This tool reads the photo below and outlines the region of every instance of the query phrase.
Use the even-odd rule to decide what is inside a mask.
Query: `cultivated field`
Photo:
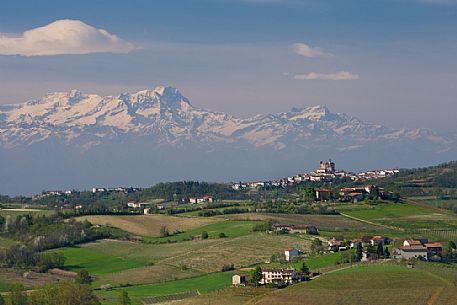
[[[122,257],[105,254],[78,247],[79,248],[62,248],[57,250],[53,250],[50,252],[58,252],[64,254],[66,259],[65,264],[66,269],[76,272],[81,269],[87,269],[92,275],[101,275],[118,272],[130,269],[144,266],[145,264],[139,261],[131,260]]]
[[[103,304],[110,305],[115,304],[115,299],[120,289],[127,291],[132,300],[132,305],[142,305],[144,299],[155,296],[163,296],[186,292],[206,293],[224,288],[230,286],[232,273],[228,272],[224,273],[218,272],[196,277],[151,285],[141,285],[116,289],[109,291],[98,291],[97,293],[103,300]]]
[[[166,226],[170,232],[178,230],[185,231],[194,228],[200,227],[217,221],[211,218],[187,217],[170,216],[157,214],[155,215],[142,215],[120,216],[108,216],[100,215],[79,217],[77,220],[87,220],[94,224],[114,226],[133,234],[144,236],[159,236],[161,227]]]
[[[381,228],[378,226],[372,225],[338,215],[307,215],[285,214],[272,214],[250,213],[241,214],[218,216],[216,217],[221,217],[229,219],[248,220],[268,220],[270,219],[280,223],[297,224],[305,224],[315,226],[323,231],[328,231],[367,230],[375,230]]]

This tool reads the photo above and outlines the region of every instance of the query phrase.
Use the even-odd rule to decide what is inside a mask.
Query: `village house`
[[[316,227],[303,224],[273,224],[272,227],[272,231],[275,232],[286,231],[289,233],[304,233],[316,235],[318,234],[318,230]]]
[[[249,275],[245,274],[234,274],[232,277],[232,285],[235,286],[245,286],[249,281]]]
[[[315,192],[316,199],[320,201],[325,201],[330,200],[333,196],[333,190],[331,189],[325,188],[327,189],[316,189]]]
[[[360,243],[362,244],[362,239],[352,239],[350,243],[350,248],[354,248],[358,246],[356,245]]]
[[[331,238],[333,239],[328,240],[328,250],[331,251],[335,252],[347,250],[347,247],[344,241],[343,240],[339,240],[335,238]]]
[[[213,197],[211,196],[206,195],[202,197],[189,198],[189,203],[194,204],[211,203],[213,202]]]
[[[283,283],[290,284],[296,283],[297,279],[297,274],[294,269],[278,269],[272,268],[274,269],[266,269],[262,270],[262,278],[259,283],[262,284]]]
[[[371,247],[372,246],[377,246],[379,244],[383,245],[387,244],[388,240],[388,238],[381,236],[373,236],[370,240]]]
[[[143,209],[147,208],[151,206],[151,203],[143,202],[136,203],[134,202],[128,202],[127,205],[129,208],[136,208]]]
[[[435,242],[430,244],[427,239],[419,239],[415,240],[409,239],[403,241],[403,246],[398,249],[394,249],[393,257],[396,259],[402,259],[417,258],[426,260],[430,260],[430,259],[434,260],[439,259],[442,254],[443,244]]]
[[[290,249],[285,250],[284,255],[285,253],[285,258],[287,262],[291,262],[295,257],[300,257],[303,253],[302,251],[294,248]]]
[[[436,242],[434,243],[425,243],[424,246],[426,247],[429,254],[429,256],[433,256],[438,255],[436,256],[441,256],[442,254],[443,245],[440,243]]]

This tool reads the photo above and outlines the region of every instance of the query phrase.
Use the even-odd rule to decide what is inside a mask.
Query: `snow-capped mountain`
[[[30,145],[52,138],[59,139],[65,143],[88,148],[99,144],[105,139],[120,136],[149,136],[153,141],[163,144],[178,145],[189,142],[213,145],[218,142],[231,143],[241,142],[257,147],[266,145],[279,149],[285,148],[292,143],[299,146],[306,146],[312,143],[317,143],[325,139],[333,142],[339,150],[380,140],[425,139],[444,145],[448,140],[425,130],[419,129],[409,130],[405,129],[397,130],[363,122],[346,114],[336,114],[331,112],[324,106],[315,106],[301,109],[295,108],[288,112],[255,116],[247,119],[240,119],[227,114],[209,111],[192,106],[189,100],[173,87],[158,87],[153,90],[144,90],[133,94],[125,93],[115,97],[111,96],[103,97],[91,94],[84,94],[76,90],[70,92],[49,94],[41,99],[17,105],[0,106],[0,145],[7,148]]]
[[[36,192],[46,188],[71,187],[86,188],[96,185],[131,185],[146,186],[158,181],[190,179],[225,181],[244,179],[268,179],[312,169],[319,160],[331,157],[345,169],[354,170],[381,167],[405,167],[425,165],[454,159],[457,151],[457,137],[440,135],[425,129],[396,129],[364,122],[347,114],[333,113],[324,106],[294,108],[288,112],[258,115],[244,119],[223,113],[209,111],[196,107],[176,89],[171,87],[156,87],[155,89],[104,97],[75,90],[68,92],[49,94],[40,99],[20,104],[0,106],[0,193],[13,193]]]

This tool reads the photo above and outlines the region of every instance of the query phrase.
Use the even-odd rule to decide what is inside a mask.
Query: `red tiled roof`
[[[422,244],[419,240],[415,240],[409,239],[410,240],[406,240],[409,244],[410,245],[416,245],[421,246]]]
[[[373,240],[384,240],[385,238],[386,237],[378,236],[374,236],[370,239]]]
[[[426,243],[424,246],[428,248],[441,248],[444,246],[440,243],[436,242],[434,243]]]
[[[319,192],[333,192],[333,190],[331,189],[317,189],[314,191]]]
[[[412,251],[423,252],[427,252],[427,248],[423,246],[406,246],[399,248],[404,251]]]

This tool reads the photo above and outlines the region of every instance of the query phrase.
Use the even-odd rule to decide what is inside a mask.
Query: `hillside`
[[[412,169],[402,169],[398,175],[378,180],[376,183],[383,186],[393,191],[397,191],[404,196],[422,196],[427,195],[456,197],[455,189],[457,186],[457,161],[453,161],[435,166]]]

